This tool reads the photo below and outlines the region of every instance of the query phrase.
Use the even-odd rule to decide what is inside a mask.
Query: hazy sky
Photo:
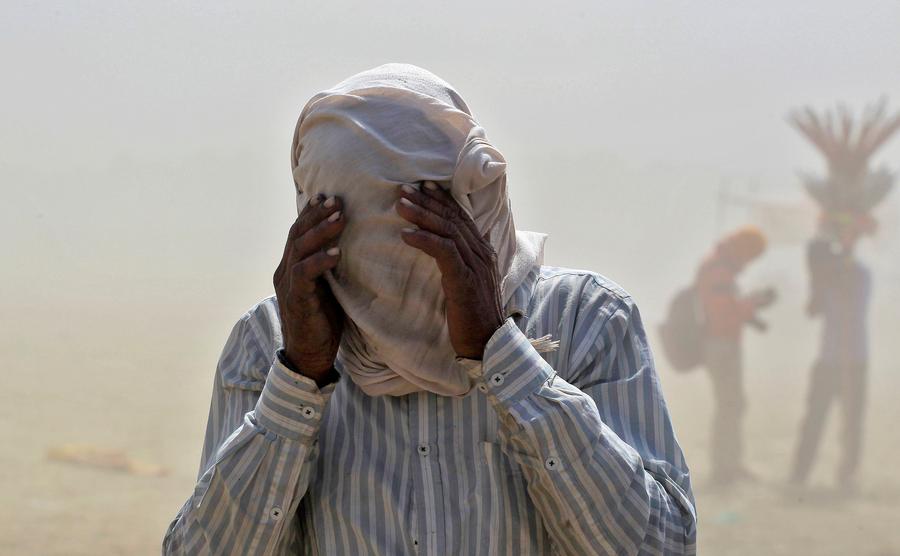
[[[8,479],[0,488],[19,501],[0,517],[0,547],[21,542],[22,553],[59,553],[148,552],[127,546],[157,546],[163,528],[192,488],[215,362],[234,322],[256,301],[273,293],[271,279],[295,212],[288,153],[296,117],[310,95],[362,70],[390,61],[416,63],[454,83],[507,159],[517,227],[549,233],[547,263],[598,271],[621,283],[637,300],[695,477],[705,477],[707,393],[705,376],[676,376],[660,352],[655,333],[673,293],[691,281],[698,262],[724,229],[751,221],[764,226],[775,246],[741,279],[744,289],[777,284],[782,299],[764,315],[772,326],[768,335],[746,334],[752,466],[763,472],[761,486],[745,499],[700,500],[711,538],[731,547],[734,538],[790,552],[787,539],[801,539],[797,552],[841,537],[837,550],[865,537],[865,546],[888,545],[896,501],[896,479],[882,463],[896,461],[896,448],[877,439],[890,435],[900,356],[900,190],[877,210],[882,233],[863,245],[862,256],[876,275],[871,313],[872,439],[866,487],[876,493],[826,515],[812,497],[801,512],[772,488],[793,439],[783,423],[798,419],[808,370],[818,348],[818,325],[804,317],[807,277],[802,250],[816,217],[800,188],[797,170],[823,171],[822,159],[784,120],[790,108],[809,103],[820,109],[844,100],[856,111],[884,94],[900,110],[900,1],[572,1],[341,2],[112,0],[2,1],[0,12],[0,352],[2,377],[11,377],[0,391],[1,453]],[[42,464],[44,451],[67,441],[128,450],[134,456],[174,467],[165,483]],[[731,194],[774,203],[765,214],[716,201],[723,186]],[[900,136],[875,158],[900,173]],[[96,549],[98,537],[117,549]]]
[[[229,315],[271,289],[270,276],[293,212],[288,150],[296,115],[309,96],[353,73],[387,61],[414,62],[444,77],[458,88],[509,161],[514,206],[520,227],[552,232],[547,259],[556,264],[594,268],[608,274],[649,300],[648,311],[657,311],[676,283],[688,280],[697,259],[715,238],[715,189],[725,182],[742,191],[754,183],[765,195],[802,200],[795,171],[822,169],[821,159],[783,120],[789,108],[809,102],[821,108],[843,99],[856,109],[884,94],[900,107],[900,2],[829,2],[692,2],[456,2],[438,3],[238,2],[5,2],[0,21],[0,59],[5,75],[0,106],[0,175],[6,200],[0,209],[2,245],[14,255],[7,274],[6,302],[20,298],[23,287],[45,302],[64,295],[77,307],[130,290],[157,302],[233,293]],[[900,169],[900,138],[876,158]],[[786,256],[798,285],[804,281],[799,246]],[[900,214],[898,194],[881,210],[888,221]],[[743,213],[730,211],[725,225],[740,223]],[[887,223],[887,246],[899,228]]]
[[[856,105],[885,93],[900,98],[900,5],[897,1],[848,3],[831,1],[731,3],[695,0],[688,2],[533,2],[454,2],[424,6],[419,2],[268,2],[249,5],[245,2],[6,2],[0,25],[0,54],[6,75],[2,108],[4,162],[103,165],[113,154],[124,153],[142,157],[169,156],[220,148],[269,152],[284,165],[287,139],[298,110],[311,94],[352,73],[386,61],[408,61],[429,68],[457,85],[500,145],[517,150],[567,147],[577,151],[599,149],[628,160],[657,160],[710,166],[727,172],[781,174],[812,158],[782,121],[787,108],[807,102],[822,106],[840,98]]]

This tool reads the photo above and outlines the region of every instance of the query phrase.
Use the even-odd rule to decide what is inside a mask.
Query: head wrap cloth
[[[541,264],[544,235],[515,231],[506,188],[506,163],[501,153],[489,143],[465,102],[448,83],[418,67],[402,64],[387,64],[354,76],[313,97],[303,109],[294,134],[291,159],[299,213],[314,194],[342,196],[347,223],[340,240],[343,255],[336,269],[325,276],[347,317],[339,357],[342,368],[368,395],[403,395],[422,390],[453,396],[465,395],[472,386],[450,343],[440,273],[434,259],[402,242],[399,230],[410,225],[395,212],[398,185],[433,181],[445,188],[471,217],[482,234],[487,233],[497,254],[503,304],[534,266]]]

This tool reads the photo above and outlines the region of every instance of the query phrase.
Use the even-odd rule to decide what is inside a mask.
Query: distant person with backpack
[[[727,485],[743,479],[752,479],[753,475],[743,465],[742,417],[745,409],[742,356],[742,331],[747,324],[763,332],[767,327],[756,317],[759,310],[772,304],[776,297],[773,289],[760,290],[745,296],[740,294],[736,279],[750,262],[758,258],[766,249],[766,238],[757,228],[745,227],[730,234],[718,242],[699,267],[693,288],[695,292],[699,315],[702,319],[702,364],[708,370],[712,383],[716,406],[713,422],[711,446],[713,484]]]

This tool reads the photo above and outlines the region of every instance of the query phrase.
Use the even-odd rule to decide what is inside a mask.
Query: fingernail
[[[327,218],[328,222],[333,222],[337,221],[340,217],[341,215],[341,211],[336,211]]]
[[[403,229],[402,227],[402,232],[408,233],[412,233],[416,231],[416,228],[410,227],[404,227]]]
[[[424,184],[425,188],[433,191],[437,189],[437,185],[433,182],[427,180]]]
[[[416,192],[415,188],[408,184],[403,184],[401,187],[402,190],[407,193],[414,193]]]
[[[333,207],[335,203],[335,198],[332,196],[327,199],[324,203],[324,207],[329,208]]]
[[[331,256],[335,256],[339,254],[341,250],[337,247],[333,247],[331,248],[330,248],[326,251],[327,255]]]
[[[413,203],[409,200],[406,198],[401,198],[400,201],[400,203],[405,205],[408,206],[413,206]]]
[[[317,194],[310,199],[310,205],[315,206],[319,205],[321,202],[322,196],[318,194]]]

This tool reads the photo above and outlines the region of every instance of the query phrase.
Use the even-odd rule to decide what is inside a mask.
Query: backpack
[[[683,372],[691,371],[701,365],[703,361],[704,334],[703,312],[694,286],[688,286],[678,291],[670,303],[668,314],[664,322],[659,326],[659,331],[665,356],[676,371]]]

